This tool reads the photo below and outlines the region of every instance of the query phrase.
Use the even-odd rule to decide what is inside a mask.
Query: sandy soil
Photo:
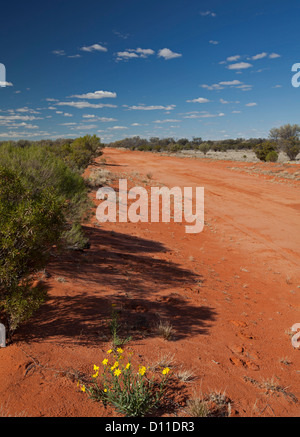
[[[90,249],[54,257],[41,278],[49,289],[49,299],[30,322],[18,330],[11,345],[0,350],[0,415],[53,416],[117,416],[113,410],[92,402],[77,387],[77,380],[93,373],[93,363],[100,364],[111,344],[107,323],[113,303],[119,311],[124,336],[133,336],[126,348],[133,351],[140,363],[151,365],[161,359],[172,358],[171,366],[173,377],[172,394],[168,408],[157,413],[162,416],[183,416],[187,399],[200,393],[225,392],[231,403],[233,416],[300,416],[300,351],[291,345],[291,327],[300,321],[300,187],[298,165],[242,163],[218,160],[169,157],[151,153],[106,149],[104,155],[107,161],[105,168],[119,176],[128,178],[130,184],[148,187],[163,184],[167,186],[203,186],[205,190],[205,225],[202,233],[186,235],[184,223],[107,223],[99,225],[94,215],[86,227],[91,243]],[[160,319],[172,323],[173,334],[170,340],[165,340],[154,329]],[[193,371],[194,379],[186,383],[175,376],[180,368]]]

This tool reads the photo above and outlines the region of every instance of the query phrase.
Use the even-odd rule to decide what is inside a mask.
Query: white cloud
[[[166,119],[164,120],[156,120],[152,122],[155,123],[159,123],[157,124],[166,123],[180,122],[180,120],[174,119]]]
[[[204,84],[203,85],[199,85],[203,88],[210,90],[220,90],[225,88],[223,87],[219,84],[214,84],[210,85]]]
[[[139,55],[133,52],[125,51],[121,52],[117,52],[117,58],[115,59],[119,60],[135,58],[138,58],[139,56]]]
[[[176,106],[177,105],[161,106],[157,105],[156,107],[155,105],[151,106],[139,105],[137,106],[129,106],[128,105],[128,109],[133,110],[168,110],[166,111],[173,110]],[[126,107],[127,107],[127,105],[122,105]]]
[[[178,53],[173,52],[169,49],[168,48],[164,48],[164,49],[159,50],[158,55],[158,57],[162,57],[166,60],[167,60],[180,57],[183,55]]]
[[[210,39],[209,43],[215,45],[219,44],[219,41],[211,40]]]
[[[117,119],[113,118],[104,117],[100,117],[93,115],[89,115],[90,114],[86,115],[82,115],[85,120],[82,121],[87,122],[91,121],[110,122],[117,121]]]
[[[267,53],[266,52],[262,52],[262,53],[255,55],[247,59],[256,60],[261,59],[266,57],[267,55]]]
[[[70,96],[70,98],[89,99],[93,99],[112,98],[116,98],[117,96],[118,95],[114,92],[104,91],[94,91],[96,92],[92,92],[80,95],[74,95]]]
[[[19,108],[14,111],[18,112],[27,113],[39,114],[41,112],[39,112],[27,107],[21,107],[23,108]]]
[[[122,51],[116,53],[116,60],[126,60],[134,58],[146,58],[151,55],[155,55],[155,51],[151,49],[146,49],[138,48],[136,49],[128,49],[122,52]]]
[[[246,106],[250,107],[257,106],[257,103],[253,102],[249,103],[248,103],[244,106]]]
[[[190,100],[186,100],[187,102],[200,103],[205,103],[209,102],[209,100],[205,98],[201,97],[198,98]]]
[[[241,63],[229,64],[227,68],[232,70],[233,69],[245,69],[253,66],[252,65],[252,64],[244,62],[239,62]]]
[[[4,81],[0,81],[0,87],[12,86],[14,85],[10,82]]]
[[[282,56],[276,53],[271,53],[269,56],[269,58],[273,59],[276,58],[280,57]]]
[[[69,106],[74,107],[80,109],[89,108],[93,108],[97,109],[105,107],[115,108],[117,107],[116,105],[106,104],[93,104],[89,102],[85,101],[80,101],[76,102],[70,101],[72,102],[60,102],[55,105],[62,106]]]
[[[222,81],[216,84],[209,85],[205,84],[199,85],[203,88],[210,90],[221,90],[225,88],[226,87],[241,89],[243,91],[247,91],[252,89],[252,85],[245,84],[242,82],[238,80],[233,80],[231,81]]]
[[[141,126],[141,124],[139,123],[132,123],[131,126]]]
[[[212,114],[206,111],[202,111],[202,113],[198,114],[191,114],[183,117],[186,119],[190,119],[207,118],[213,118],[218,117],[225,116],[225,114],[221,112],[217,114]]]
[[[203,16],[207,16],[216,17],[216,13],[211,11],[204,11],[199,13],[201,14],[199,15]]]
[[[107,52],[107,48],[102,45],[98,44],[94,44],[90,46],[84,46],[79,49],[86,52],[100,51],[103,52]]]
[[[242,57],[239,55],[233,55],[235,56],[231,56],[226,59],[228,62],[232,62],[236,61]]]
[[[68,58],[79,58],[82,56],[80,54],[77,54],[73,55],[68,55]]]
[[[73,117],[73,114],[67,113],[63,113],[63,116],[68,117]]]
[[[147,56],[155,54],[155,52],[151,49],[145,49],[137,48],[136,51],[136,53],[139,53],[141,57],[147,57]]]
[[[234,80],[230,81],[223,81],[219,82],[219,85],[230,86],[234,86],[243,84],[242,83],[242,82],[238,80]]]
[[[110,130],[119,130],[128,129],[128,127],[124,126],[114,126],[107,129]]]
[[[38,119],[42,119],[41,118],[33,116],[31,116],[25,115],[27,116],[19,115],[10,115],[8,116],[0,116],[0,121],[3,120],[8,122],[13,121],[19,120],[20,121],[30,121]]]
[[[59,100],[52,98],[46,98],[45,100],[49,102],[58,102]]]
[[[64,50],[54,50],[53,49],[52,54],[54,54],[58,56],[65,56],[66,54]]]

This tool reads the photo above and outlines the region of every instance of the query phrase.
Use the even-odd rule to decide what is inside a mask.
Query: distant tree
[[[296,124],[293,125],[287,124],[277,128],[273,128],[270,130],[269,137],[271,140],[280,141],[289,139],[295,137],[293,138],[298,138],[300,133],[300,125]]]
[[[281,149],[286,153],[290,160],[295,160],[297,156],[300,152],[300,141],[299,139],[295,137],[291,137],[291,138],[286,139],[281,142]]]

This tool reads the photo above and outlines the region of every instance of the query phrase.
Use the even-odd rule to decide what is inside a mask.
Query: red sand
[[[49,299],[31,320],[16,332],[13,344],[0,350],[0,414],[33,416],[116,416],[114,410],[93,402],[76,387],[78,377],[93,374],[93,363],[100,364],[110,344],[107,320],[114,302],[120,310],[125,335],[130,332],[133,338],[126,347],[133,351],[140,363],[150,365],[164,354],[174,355],[176,366],[172,368],[173,373],[182,366],[195,372],[196,379],[188,383],[174,383],[174,409],[158,414],[182,416],[185,400],[196,392],[225,391],[232,404],[232,416],[298,416],[300,411],[300,350],[292,348],[291,327],[300,321],[300,182],[296,179],[274,179],[272,175],[244,172],[245,163],[168,157],[149,153],[106,149],[104,155],[107,160],[106,168],[125,177],[137,172],[146,180],[146,174],[152,173],[151,184],[162,183],[168,186],[205,186],[205,227],[201,234],[185,234],[184,224],[107,223],[99,225],[94,215],[86,228],[91,242],[91,249],[54,258],[46,269],[52,277],[42,279],[49,287]],[[158,320],[158,315],[172,324],[175,333],[170,342],[159,337],[153,328]],[[253,168],[276,169],[276,164],[252,164]],[[264,382],[272,380],[278,385],[277,390],[267,390]],[[289,173],[297,172],[298,166],[289,166]],[[134,184],[141,185],[141,180],[135,176]]]

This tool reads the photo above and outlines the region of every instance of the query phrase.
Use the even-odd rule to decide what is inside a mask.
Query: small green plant
[[[131,340],[132,338],[131,336],[126,338],[122,338],[119,336],[119,332],[121,328],[121,324],[119,322],[119,316],[118,312],[114,309],[114,306],[112,306],[111,318],[110,320],[109,327],[110,333],[112,337],[112,344],[114,348],[121,346],[123,346]]]
[[[266,162],[277,162],[278,158],[278,153],[274,150],[272,151],[270,151],[266,156]]]
[[[93,381],[90,386],[82,385],[79,381],[77,384],[81,391],[87,392],[91,399],[95,401],[102,402],[104,406],[111,405],[120,413],[128,417],[142,417],[158,408],[161,404],[166,392],[170,369],[166,368],[161,370],[159,376],[152,373],[144,366],[140,364],[136,370],[131,361],[132,352],[125,358],[123,349],[118,348],[115,355],[112,349],[107,351],[108,357],[102,360],[102,370],[100,370],[100,366],[94,365]]]

